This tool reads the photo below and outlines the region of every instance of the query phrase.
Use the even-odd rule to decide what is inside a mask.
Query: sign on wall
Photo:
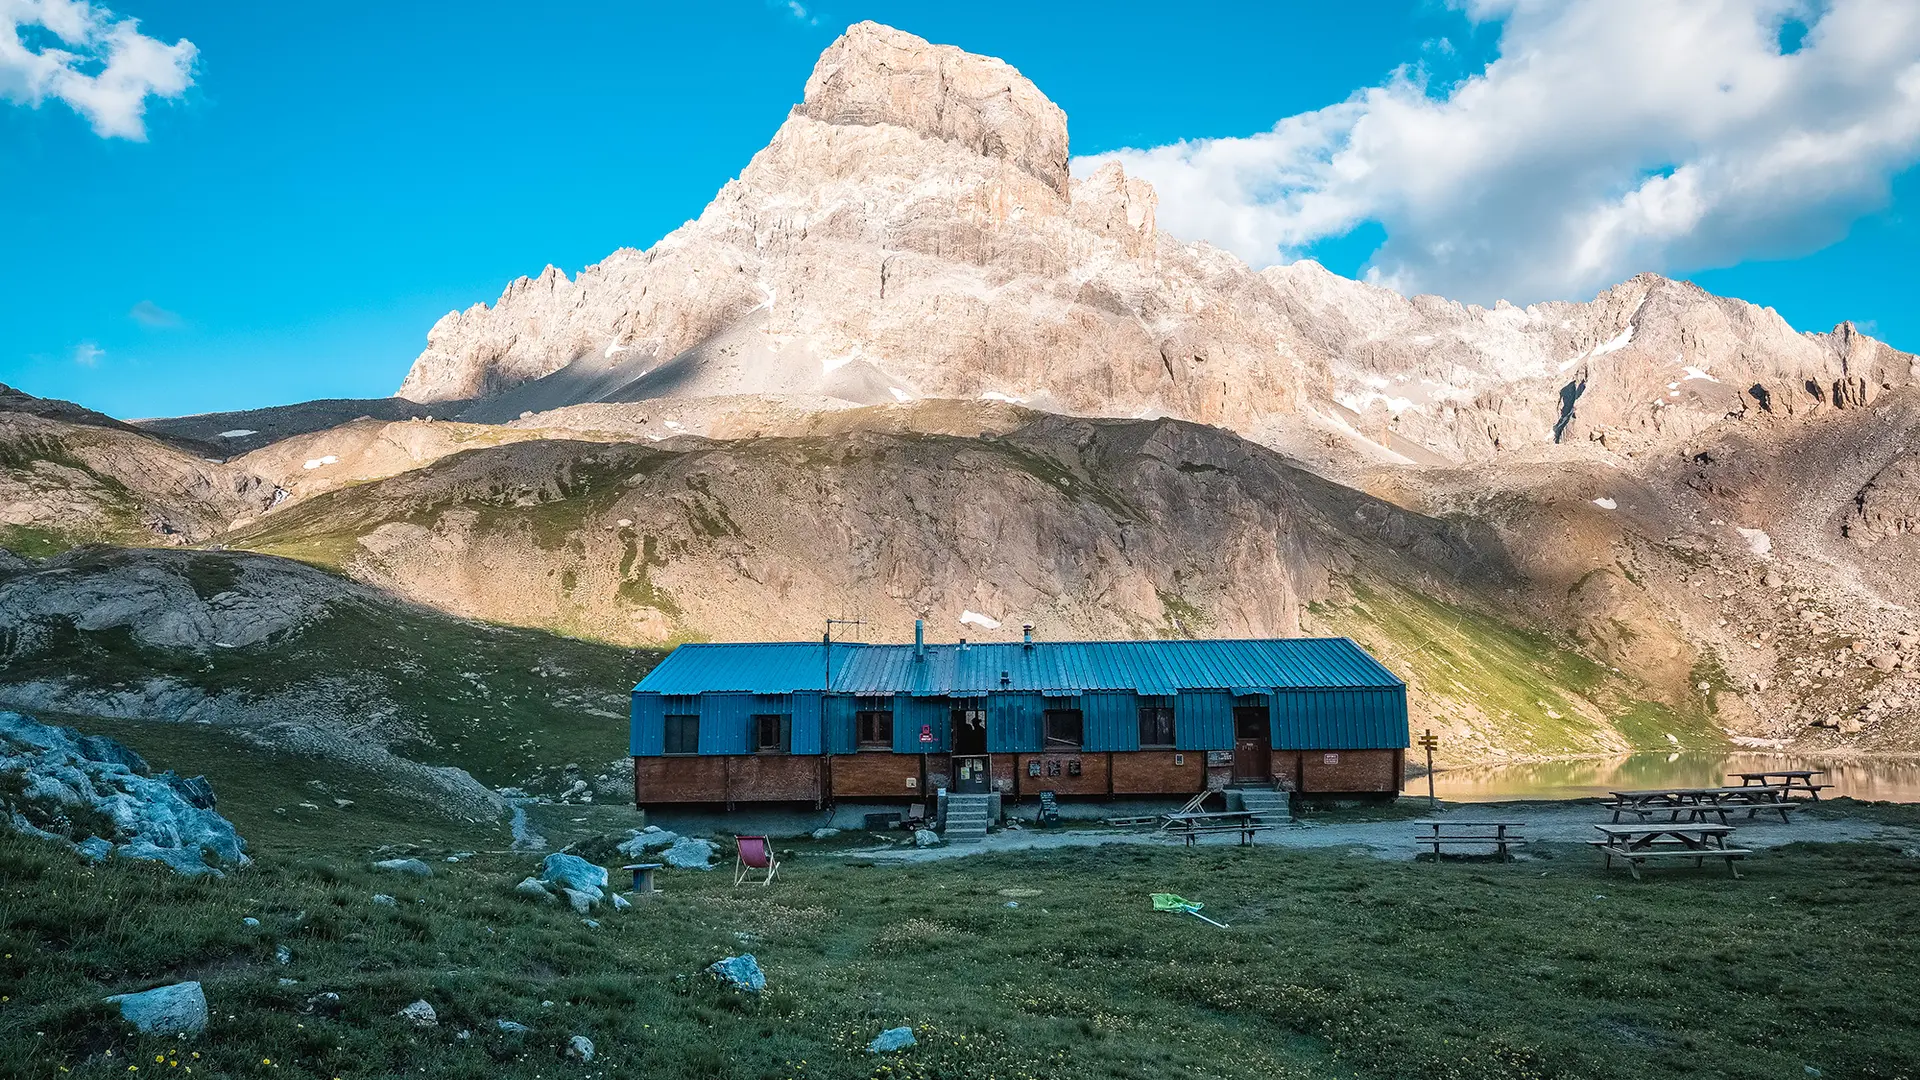
[[[1212,750],[1207,752],[1207,765],[1212,766],[1231,766],[1234,762],[1234,751],[1228,750]]]
[[[1323,764],[1331,766],[1340,764],[1340,754],[1336,752],[1331,752],[1323,754]]]
[[[923,725],[920,732],[919,738],[919,742],[924,745],[930,745],[935,743],[936,739],[931,725]]]

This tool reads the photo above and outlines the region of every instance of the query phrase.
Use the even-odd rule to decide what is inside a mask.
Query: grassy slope
[[[265,843],[258,866],[222,881],[184,881],[143,866],[86,867],[48,845],[0,836],[0,1041],[20,1075],[127,1076],[126,1065],[178,1060],[212,1076],[550,1075],[572,1033],[593,1037],[606,1075],[698,1077],[1479,1077],[1804,1076],[1920,1076],[1920,1039],[1907,987],[1920,947],[1905,925],[1920,892],[1920,862],[1883,848],[1807,846],[1752,860],[1746,881],[1671,869],[1643,884],[1603,872],[1585,850],[1548,850],[1549,863],[1412,865],[1300,850],[1079,850],[880,869],[801,855],[770,890],[733,890],[724,874],[668,873],[665,893],[591,930],[569,912],[524,901],[509,891],[532,857],[482,854],[424,880],[378,875],[359,857],[282,856]],[[102,995],[189,977],[205,982],[215,1017],[208,1035],[189,1041],[131,1038],[98,1002]],[[717,958],[748,949],[760,956],[773,987],[758,1003],[722,991],[695,973]],[[1148,910],[1147,893],[1170,889],[1206,903],[1232,930]],[[881,1028],[913,1024],[921,1047],[886,1059],[860,1049]],[[410,1031],[392,1013],[422,996],[439,1011],[440,1028]],[[335,1020],[301,1011],[308,995],[339,992],[346,1011]],[[524,1039],[497,1033],[497,1016],[535,1026]],[[370,903],[374,891],[398,896],[397,908]],[[290,967],[272,961],[276,944],[293,950]],[[1028,890],[1012,909],[1000,889]]]
[[[1354,638],[1402,675],[1433,717],[1473,717],[1473,726],[1498,746],[1541,758],[1605,751],[1595,737],[1596,723],[1604,724],[1636,749],[1723,748],[1726,738],[1702,711],[1677,709],[1654,700],[1629,679],[1551,637],[1412,590],[1388,585],[1349,582],[1352,601],[1315,604],[1310,610],[1325,628]]]
[[[350,602],[292,636],[242,649],[216,649],[205,653],[144,648],[123,631],[67,632],[31,657],[10,659],[8,680],[78,676],[95,686],[115,686],[161,674],[213,693],[236,691],[263,694],[347,676],[377,690],[419,736],[391,749],[423,764],[459,766],[493,787],[520,784],[540,771],[549,787],[559,782],[559,767],[571,761],[589,769],[626,756],[628,691],[660,657],[657,651],[625,649],[528,630],[473,623],[406,606]],[[196,572],[208,578],[202,593],[219,592],[222,556],[209,552],[196,561]],[[137,724],[126,728],[137,748],[143,738],[164,740],[162,733],[143,736]]]

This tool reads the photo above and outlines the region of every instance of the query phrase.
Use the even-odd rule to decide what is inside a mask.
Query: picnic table
[[[1784,824],[1794,806],[1787,800],[1785,786],[1747,786],[1708,788],[1682,788],[1611,792],[1612,799],[1602,806],[1613,811],[1613,823],[1619,823],[1623,814],[1632,814],[1643,821],[1657,814],[1667,814],[1669,822],[1703,821],[1710,815],[1718,817],[1725,825],[1729,813],[1745,809],[1750,820],[1762,811],[1779,813]]]
[[[1825,774],[1825,770],[1776,770],[1770,771],[1729,773],[1728,776],[1740,778],[1742,788],[1750,785],[1781,787],[1787,796],[1795,792],[1806,792],[1812,801],[1819,801],[1819,792],[1832,785],[1813,783],[1812,777]]]
[[[1625,861],[1636,880],[1641,879],[1640,864],[1650,859],[1663,858],[1692,858],[1697,868],[1708,858],[1724,858],[1732,877],[1740,878],[1734,861],[1752,853],[1748,850],[1729,846],[1728,839],[1734,831],[1730,826],[1701,824],[1684,825],[1670,823],[1650,825],[1595,824],[1594,828],[1602,832],[1605,839],[1588,842],[1602,852],[1609,870],[1615,858]]]
[[[1187,846],[1192,846],[1198,836],[1213,833],[1239,833],[1241,846],[1252,846],[1255,833],[1271,830],[1271,826],[1259,821],[1255,811],[1238,811],[1173,813],[1165,816],[1166,830],[1183,837]]]
[[[1414,824],[1426,832],[1416,832],[1416,844],[1432,846],[1435,863],[1438,863],[1442,846],[1493,845],[1496,854],[1504,861],[1511,861],[1510,847],[1524,845],[1528,841],[1516,832],[1509,831],[1525,826],[1523,822],[1503,821],[1437,819],[1433,820],[1418,820]]]

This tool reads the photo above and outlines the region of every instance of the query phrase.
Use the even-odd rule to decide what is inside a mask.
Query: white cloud
[[[140,300],[128,313],[130,318],[148,328],[163,329],[177,328],[183,324],[181,316],[177,313],[161,307],[150,300]]]
[[[171,46],[138,32],[138,22],[81,0],[0,0],[0,98],[37,108],[46,99],[61,100],[86,118],[99,136],[145,141],[144,116],[148,97],[179,98],[191,83],[197,48],[184,38]]]
[[[769,6],[785,10],[795,19],[810,26],[819,26],[819,19],[809,8],[796,0],[769,0]]]
[[[89,368],[97,366],[100,358],[106,354],[104,349],[91,342],[83,342],[75,347],[72,354],[72,359],[75,364]]]
[[[1465,0],[1469,17],[1500,20],[1499,56],[1480,73],[1450,88],[1429,88],[1418,69],[1406,69],[1336,105],[1284,119],[1268,133],[1113,152],[1073,163],[1081,175],[1114,158],[1159,188],[1159,222],[1178,236],[1208,240],[1260,265],[1291,259],[1316,242],[1377,221],[1388,237],[1372,258],[1368,276],[1404,292],[1435,291],[1470,300],[1580,297],[1644,269],[1681,271],[1805,253],[1841,238],[1851,220],[1886,203],[1891,176],[1920,159],[1920,3],[1907,0]],[[1794,20],[1810,24],[1797,49],[1781,52],[1781,28]]]

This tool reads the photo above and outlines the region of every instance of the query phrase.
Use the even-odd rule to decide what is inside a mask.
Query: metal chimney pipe
[[[922,659],[925,651],[924,630],[924,621],[916,618],[915,625],[915,656],[916,660]]]
[[[1027,646],[1031,646],[1033,642],[1033,634],[1034,628],[1033,624],[1029,623],[1023,625],[1024,642]]]

